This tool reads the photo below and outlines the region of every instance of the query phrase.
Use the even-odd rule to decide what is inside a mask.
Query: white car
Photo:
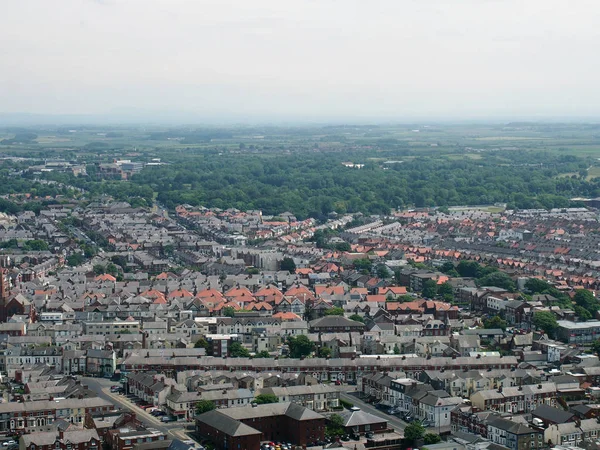
[[[5,442],[2,444],[4,447],[13,446],[11,445],[15,445],[18,443],[14,440],[10,440]]]

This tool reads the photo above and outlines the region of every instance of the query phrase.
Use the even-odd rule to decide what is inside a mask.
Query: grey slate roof
[[[210,426],[230,436],[244,436],[249,435],[262,434],[261,432],[233,418],[223,414],[223,411],[212,410],[204,413],[198,416],[197,420]]]
[[[344,427],[351,427],[364,425],[371,424],[376,424],[384,422],[388,423],[386,419],[379,417],[361,410],[355,407],[350,410],[346,411],[339,414],[342,418]]]
[[[566,423],[573,417],[572,413],[559,409],[551,407],[547,405],[539,405],[533,412],[532,410],[532,415],[541,419],[549,421],[553,423]]]

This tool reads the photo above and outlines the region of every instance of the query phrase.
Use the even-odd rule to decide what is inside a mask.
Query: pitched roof
[[[360,322],[348,319],[342,316],[327,316],[314,320],[309,323],[311,327],[344,327],[348,326],[353,327],[364,327],[364,325]]]
[[[247,425],[240,421],[226,415],[222,411],[212,410],[199,415],[196,419],[198,421],[206,424],[230,436],[242,436],[253,435],[257,434],[261,436],[261,432]]]
[[[343,412],[339,414],[342,418],[344,427],[351,427],[369,424],[376,424],[384,422],[388,423],[386,419],[379,417],[361,410],[357,407],[353,407],[352,409]]]
[[[537,432],[537,431],[532,429],[521,423],[515,422],[514,421],[501,418],[492,418],[488,423],[490,426],[504,430],[512,434],[518,435],[522,435]]]
[[[565,423],[569,421],[574,415],[570,412],[548,406],[543,404],[539,406],[533,411],[532,410],[532,415],[541,419],[546,420],[553,423]]]

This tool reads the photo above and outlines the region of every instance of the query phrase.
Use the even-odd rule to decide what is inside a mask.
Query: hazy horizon
[[[600,46],[600,4],[587,0],[575,3],[552,0],[462,0],[456,3],[445,0],[288,0],[224,1],[212,0],[65,0],[56,3],[40,0],[4,0],[0,17],[0,36],[4,45],[0,50],[0,124],[81,118],[92,121],[134,122],[333,122],[416,121],[597,120],[600,116],[600,91],[595,87],[600,63],[593,55]]]

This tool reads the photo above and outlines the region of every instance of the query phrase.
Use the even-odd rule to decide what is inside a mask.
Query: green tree
[[[539,311],[534,314],[533,319],[533,323],[537,329],[543,330],[549,337],[553,338],[558,327],[557,319],[553,313],[548,311]]]
[[[235,313],[235,309],[233,307],[229,306],[222,308],[222,315],[226,317],[234,317]]]
[[[344,243],[339,243],[335,244],[335,250],[342,252],[350,252],[351,250],[351,245],[347,242],[342,242]]]
[[[328,347],[323,346],[319,348],[318,352],[318,356],[322,358],[332,357],[331,356],[332,353],[330,348]]]
[[[575,313],[576,313],[580,320],[585,321],[592,319],[592,314],[586,309],[579,305],[575,305],[573,309]]]
[[[440,271],[446,274],[447,274],[452,271],[455,271],[455,267],[453,263],[449,261],[446,262],[441,265],[440,270]]]
[[[545,293],[549,291],[552,287],[549,283],[543,280],[535,278],[529,278],[525,284],[525,289],[533,293]]]
[[[284,257],[282,261],[281,260],[280,269],[283,271],[287,271],[291,273],[295,273],[296,269],[296,265],[293,259],[289,257]]]
[[[84,263],[85,262],[85,258],[82,254],[78,253],[73,253],[67,257],[67,264],[70,266],[78,266]]]
[[[480,265],[474,261],[469,261],[463,260],[458,263],[455,269],[459,274],[462,277],[474,278],[478,278],[480,273]]]
[[[487,329],[501,329],[505,331],[507,327],[507,322],[500,317],[500,316],[497,315],[493,317],[484,321],[484,328]]]
[[[593,342],[591,347],[592,351],[598,355],[600,355],[600,339],[597,340]]]
[[[367,258],[362,258],[364,259],[359,259],[355,260],[353,264],[355,269],[360,272],[366,273],[370,273],[373,265],[371,260]]]
[[[108,263],[105,268],[105,272],[113,276],[117,277],[118,274],[119,276],[119,271],[117,266],[115,264],[111,263]]]
[[[425,428],[419,421],[415,421],[407,426],[404,431],[405,439],[409,442],[413,444],[417,441],[423,438],[425,432]]]
[[[256,396],[254,400],[255,404],[267,404],[278,403],[278,400],[279,401],[277,396],[273,394],[261,394],[257,396]]]
[[[437,444],[437,443],[441,442],[441,438],[438,434],[432,433],[425,433],[423,437],[424,444],[427,445]]]
[[[104,274],[105,272],[105,266],[101,264],[97,264],[93,266],[93,270],[94,274],[99,275]]]
[[[236,341],[235,341],[230,344],[229,349],[229,355],[234,358],[241,357],[250,357],[250,353],[249,352],[240,342]]]
[[[480,278],[478,282],[479,286],[493,286],[502,288],[512,292],[516,289],[515,282],[506,273],[497,271],[489,274]]]
[[[196,403],[196,413],[197,415],[216,409],[216,406],[214,402],[210,400],[201,400]]]
[[[314,343],[305,335],[301,335],[297,336],[290,336],[288,339],[288,345],[290,349],[290,357],[294,358],[298,358],[305,357],[309,355],[313,352],[314,348]]]
[[[328,316],[334,315],[338,316],[342,316],[344,315],[344,311],[343,308],[339,307],[335,307],[325,310],[324,314]]]
[[[377,267],[376,272],[378,277],[382,279],[385,279],[389,277],[390,275],[390,271],[385,264],[379,264]]]
[[[42,240],[36,239],[37,240],[33,240],[25,241],[24,246],[25,250],[36,251],[48,251],[49,248],[48,243]]]
[[[422,292],[421,292],[423,297],[428,298],[434,298],[437,294],[437,283],[434,279],[429,279],[423,282]]]
[[[265,350],[263,350],[255,354],[254,358],[270,358],[271,356],[269,352]]]
[[[576,304],[590,312],[593,316],[597,310],[598,311],[600,305],[597,300],[592,293],[592,292],[586,289],[578,289],[573,298]]]
[[[201,337],[195,342],[194,347],[195,348],[203,348],[208,351],[209,345],[208,341],[205,338]]]
[[[343,417],[338,414],[332,414],[327,420],[326,428],[325,433],[328,437],[334,437],[339,436],[344,434],[344,422]]]
[[[445,301],[450,301],[454,299],[454,289],[450,283],[446,282],[443,283],[437,286],[437,294],[443,297]]]
[[[348,319],[353,320],[359,322],[364,323],[364,318],[358,314],[354,314],[348,317],[350,318]]]
[[[393,351],[395,355],[397,355],[401,353],[400,349],[397,343],[394,346]]]

